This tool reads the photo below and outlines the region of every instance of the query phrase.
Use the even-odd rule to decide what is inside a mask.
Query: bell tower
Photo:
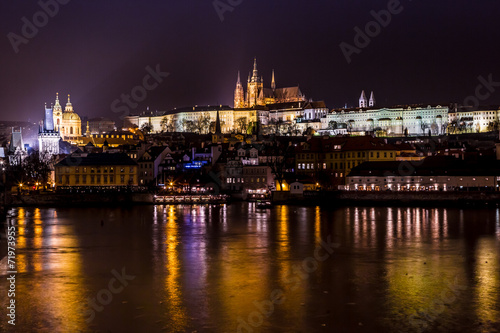
[[[234,108],[244,108],[245,106],[244,92],[243,87],[241,83],[240,77],[240,73],[238,70],[238,77],[235,90],[234,97]]]
[[[256,105],[262,105],[264,104],[260,97],[260,94],[263,89],[263,80],[258,76],[257,63],[256,57],[254,58],[254,62],[252,75],[247,85],[247,106],[252,107]]]

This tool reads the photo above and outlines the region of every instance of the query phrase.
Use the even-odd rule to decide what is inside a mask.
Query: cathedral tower
[[[62,121],[62,108],[59,102],[59,97],[57,92],[56,95],[56,99],[55,104],[53,108],[54,128],[55,130],[60,132],[61,131]]]
[[[271,88],[273,91],[273,93],[276,89],[275,77],[274,68],[272,71],[272,75]]]
[[[234,97],[234,108],[243,108],[246,106],[245,103],[244,92],[243,87],[241,83],[240,77],[240,73],[238,70],[238,77],[235,90]]]
[[[368,101],[365,94],[365,91],[363,90],[360,97],[359,102],[359,106],[360,108],[364,108],[368,107]]]
[[[247,85],[247,106],[252,107],[256,105],[264,105],[264,103],[259,96],[263,88],[263,83],[262,79],[258,77],[257,62],[255,57],[254,61],[253,72],[251,77]]]
[[[374,92],[372,91],[370,96],[369,103],[369,107],[375,107],[376,101],[374,96]]]

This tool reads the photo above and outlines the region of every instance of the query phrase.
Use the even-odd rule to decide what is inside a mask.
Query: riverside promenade
[[[33,194],[25,195],[7,194],[6,199],[6,206],[10,207],[33,206],[51,206],[55,207],[64,206],[114,206],[136,204],[153,204],[153,195],[149,193],[133,193],[113,192],[111,193],[53,193]]]

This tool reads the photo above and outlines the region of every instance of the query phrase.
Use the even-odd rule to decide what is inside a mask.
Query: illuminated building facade
[[[270,88],[264,88],[264,82],[263,77],[259,77],[257,67],[257,62],[254,58],[254,62],[252,74],[249,73],[247,84],[246,96],[240,79],[240,75],[239,71],[234,96],[234,108],[252,108],[256,106],[264,106],[270,104],[293,102],[306,101],[305,96],[301,92],[299,87],[276,88],[275,74],[273,69]]]
[[[320,138],[312,138],[297,148],[295,158],[296,174],[310,177],[312,179],[316,179],[321,175],[330,178],[330,184],[334,185],[344,185],[346,175],[355,167],[367,161],[395,161],[398,154],[398,148],[391,144],[387,144],[382,139],[369,136],[362,136],[360,137],[342,137]]]
[[[475,110],[460,109],[460,110],[455,109],[450,111],[449,116],[449,125],[448,132],[450,133],[471,132],[478,133],[491,131],[499,129],[500,110],[498,107],[480,107]]]
[[[347,177],[346,186],[345,190],[358,191],[437,191],[476,190],[480,189],[485,190],[497,190],[499,185],[500,165],[497,161],[486,166],[448,156],[437,156],[425,158],[421,163],[415,164],[411,173],[401,174],[401,162],[394,161],[388,162],[371,162],[355,167]]]
[[[441,135],[446,133],[448,122],[448,116],[449,108],[441,106],[429,106],[384,108],[378,109],[363,108],[334,110],[326,116],[324,124],[326,125],[332,122],[339,124],[345,124],[349,132],[354,133],[379,132],[384,135],[391,136],[413,135],[426,135],[430,132],[433,135]]]
[[[59,131],[55,129],[54,122],[53,109],[45,107],[45,115],[43,123],[41,127],[38,135],[39,153],[41,157],[47,154],[50,155],[55,155],[59,154],[59,142],[61,138]]]
[[[56,93],[56,98],[55,103],[52,108],[54,130],[60,133],[60,135],[64,141],[67,141],[72,143],[76,143],[77,139],[82,136],[81,123],[81,119],[79,115],[74,111],[72,104],[70,100],[70,95],[68,95],[68,100],[64,110],[64,112],[60,104],[58,93]]]
[[[92,153],[88,154],[70,155],[55,165],[56,186],[61,187],[113,187],[134,186],[138,186],[138,164],[132,159],[124,153]],[[77,158],[78,164],[74,165]]]

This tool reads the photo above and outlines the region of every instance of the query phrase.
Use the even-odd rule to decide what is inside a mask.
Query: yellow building
[[[138,186],[138,166],[135,161],[125,154],[121,153],[93,153],[89,154],[70,155],[55,165],[55,178],[57,187],[113,187],[134,186]]]

